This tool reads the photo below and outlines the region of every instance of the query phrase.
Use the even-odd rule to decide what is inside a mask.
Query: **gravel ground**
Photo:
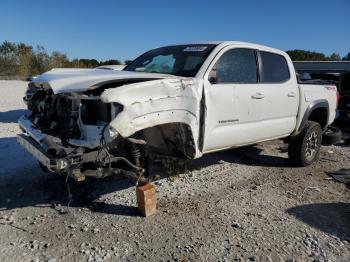
[[[42,172],[35,161],[16,144],[15,136],[19,131],[15,120],[26,111],[21,99],[26,86],[26,82],[14,81],[0,81],[0,204],[0,261],[193,261],[350,261],[350,188],[331,179],[326,173],[350,167],[350,148],[343,144],[323,148],[320,162],[305,168],[292,168],[288,166],[284,143],[278,141],[211,154],[192,162],[193,171],[170,179],[164,177],[156,182],[158,205],[158,213],[148,218],[140,217],[137,212],[135,190],[131,181],[116,177],[99,180],[90,180],[82,185],[71,185],[73,196],[71,207],[67,208],[67,192],[63,178]]]

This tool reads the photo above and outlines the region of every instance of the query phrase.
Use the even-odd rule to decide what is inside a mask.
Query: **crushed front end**
[[[87,91],[82,92],[64,93],[55,94],[50,87],[40,84],[30,83],[24,99],[29,109],[29,114],[21,117],[18,122],[23,133],[18,135],[18,142],[32,155],[38,160],[41,167],[45,170],[56,173],[67,174],[79,181],[84,180],[86,176],[92,176],[100,178],[116,174],[126,174],[137,178],[143,176],[143,156],[142,147],[144,141],[135,137],[124,139],[108,124],[124,109],[119,103],[104,103],[96,93]]]

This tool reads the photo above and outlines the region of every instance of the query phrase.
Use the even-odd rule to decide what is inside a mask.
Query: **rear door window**
[[[284,82],[290,79],[289,67],[288,66],[286,59],[281,55],[276,54],[268,52],[260,51],[260,53],[262,68],[261,82],[266,83],[279,83]]]

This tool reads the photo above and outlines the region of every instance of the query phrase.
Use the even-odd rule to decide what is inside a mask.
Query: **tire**
[[[322,145],[323,145],[327,146],[332,145],[340,141],[342,137],[342,133],[340,129],[333,127],[327,127],[327,128],[323,135],[322,140]]]
[[[288,149],[289,158],[291,163],[296,166],[307,166],[311,164],[319,159],[320,150],[322,143],[322,130],[320,124],[312,121],[307,121],[307,122],[303,130],[297,136],[290,137]]]

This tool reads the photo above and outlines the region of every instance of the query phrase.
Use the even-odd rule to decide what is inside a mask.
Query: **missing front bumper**
[[[90,149],[85,147],[63,145],[61,139],[46,134],[35,128],[32,122],[27,117],[23,116],[18,120],[20,127],[24,133],[17,136],[17,142],[36,159],[46,169],[51,172],[58,173],[64,173],[69,175],[79,181],[83,181],[86,176],[92,176],[97,178],[101,178],[112,175],[125,175],[133,178],[139,181],[145,170],[131,161],[125,156],[113,155],[100,147],[94,149]],[[141,143],[141,140],[130,140],[134,143]]]
[[[59,172],[65,170],[69,165],[69,163],[67,159],[63,158],[55,158],[51,156],[39,147],[35,141],[31,138],[23,134],[19,134],[18,136],[17,134],[17,140],[20,145],[35,158],[44,166],[50,171],[53,172]]]

